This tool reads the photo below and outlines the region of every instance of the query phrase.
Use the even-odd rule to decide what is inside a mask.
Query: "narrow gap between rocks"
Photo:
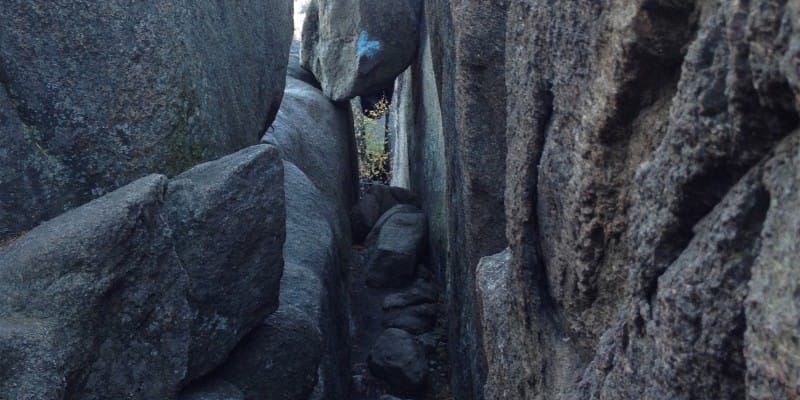
[[[349,286],[351,325],[352,398],[358,400],[382,400],[401,399],[438,400],[453,399],[449,388],[450,376],[447,355],[446,318],[441,287],[436,281],[434,274],[425,264],[427,247],[427,218],[420,209],[417,197],[406,189],[375,184],[367,188],[351,213],[351,220],[354,243],[351,256]]]

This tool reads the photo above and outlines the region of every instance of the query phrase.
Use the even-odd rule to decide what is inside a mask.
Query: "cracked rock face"
[[[301,65],[312,72],[321,85],[326,96],[337,102],[359,96],[375,93],[392,86],[394,79],[411,64],[416,54],[418,38],[419,15],[421,4],[420,0],[386,0],[378,2],[366,0],[312,0],[308,7],[302,35]]]
[[[47,1],[14,0],[5,2],[0,12],[0,91],[0,135],[5,139],[0,154],[0,241],[30,229],[42,222],[153,172],[173,176],[201,162],[209,161],[257,143],[278,109],[283,90],[291,34],[290,1],[278,0],[220,3],[215,1],[131,2],[114,0],[100,3],[82,0],[60,5]]]
[[[445,217],[430,212],[433,238],[441,225],[447,226],[447,246],[432,246],[446,255],[451,351],[456,397],[466,399],[790,399],[798,396],[797,327],[798,287],[796,272],[798,234],[796,193],[798,166],[800,2],[789,0],[570,1],[557,3],[542,0],[431,2],[425,4],[423,57],[404,77],[395,103],[407,151],[408,183],[430,208],[433,191],[445,187]],[[444,150],[434,152],[428,122],[440,110]],[[485,247],[496,227],[504,228],[509,250]],[[474,223],[504,208],[503,223]],[[505,192],[503,204],[487,201],[488,197]],[[446,177],[434,180],[441,164],[447,165]],[[507,151],[499,162],[489,157]]]

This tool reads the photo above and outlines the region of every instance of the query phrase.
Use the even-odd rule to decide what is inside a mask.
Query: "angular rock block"
[[[416,343],[413,337],[407,332],[399,329],[388,328],[375,342],[369,356],[368,363],[371,373],[375,376],[387,382],[392,388],[401,393],[414,393],[422,389],[426,382],[428,371],[428,360],[421,346]]]
[[[202,375],[221,363],[241,338],[278,307],[279,286],[283,263],[282,249],[285,237],[285,209],[283,187],[284,179],[282,162],[276,149],[267,145],[256,145],[218,160],[196,166],[173,179],[167,190],[167,216],[172,227],[176,250],[189,277],[189,303],[196,312],[194,316],[187,381]]]
[[[282,98],[291,33],[291,2],[284,0],[221,2],[206,0],[162,3],[153,1],[133,3],[119,0],[57,4],[44,0],[9,0],[0,7],[0,58],[3,62],[0,90],[0,137],[5,138],[0,157],[0,240],[30,229],[42,222],[152,172],[173,176],[198,163],[211,160],[257,143],[265,127],[272,121]]]
[[[421,0],[385,0],[378,2],[363,0],[312,0],[308,8],[302,34],[301,65],[312,71],[321,85],[326,96],[336,101],[347,100],[357,96],[368,95],[391,86],[395,78],[412,63],[417,50],[419,18]]]
[[[70,399],[149,398],[173,398],[186,371],[192,312],[186,297],[188,278],[175,251],[163,207],[167,181],[164,176],[151,175],[41,225],[0,251],[0,360],[0,399],[61,399],[68,394]]]
[[[427,224],[424,213],[412,206],[402,206],[397,206],[386,213],[377,224],[368,238],[369,255],[366,266],[367,270],[367,276],[366,281],[368,286],[378,288],[403,287],[413,282],[416,276],[416,268],[422,254],[426,236]]]

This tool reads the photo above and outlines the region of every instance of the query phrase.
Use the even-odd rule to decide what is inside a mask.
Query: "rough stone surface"
[[[350,219],[352,235],[354,243],[362,243],[366,237],[375,225],[382,215],[396,205],[403,204],[409,204],[419,207],[419,202],[416,195],[404,188],[375,184],[366,189],[363,195],[352,209],[350,213]]]
[[[174,178],[170,183],[166,195],[169,221],[172,228],[177,253],[189,277],[189,301],[194,311],[187,381],[203,375],[222,362],[240,339],[278,307],[279,285],[283,268],[283,253],[286,220],[283,165],[276,148],[266,145],[256,145],[217,160],[199,165]]]
[[[3,361],[0,368],[0,399],[91,399],[130,398],[135,399],[174,398],[187,371],[191,326],[191,309],[186,297],[187,276],[174,249],[163,208],[167,180],[164,176],[150,175],[41,225],[0,251],[0,355]]]
[[[231,354],[225,364],[215,375],[232,383],[243,392],[244,398],[254,399],[307,400],[317,384],[318,373],[322,352],[322,340],[318,325],[319,320],[305,310],[288,305],[283,306],[245,337]]]
[[[12,0],[4,3],[0,13],[0,106],[0,135],[5,139],[0,154],[0,241],[30,229],[37,224],[150,173],[177,174],[199,162],[211,160],[258,142],[260,135],[272,119],[281,101],[291,33],[291,1],[279,0],[221,3],[214,1],[143,2],[109,1],[100,3],[85,1],[57,4],[47,1]]]
[[[431,304],[436,303],[438,296],[438,292],[436,288],[433,284],[420,280],[408,289],[404,291],[387,295],[384,299],[382,305],[383,309],[387,310],[423,304]]]
[[[420,347],[409,333],[399,329],[389,328],[376,340],[368,360],[370,371],[377,377],[384,380],[400,393],[412,393],[420,390],[426,381],[428,371],[427,358]]]
[[[797,281],[789,265],[796,264],[796,226],[797,144],[800,43],[797,38],[800,4],[785,0],[600,2],[583,0],[554,5],[544,0],[462,1],[425,3],[422,43],[416,64],[399,80],[395,93],[394,183],[418,193],[430,217],[432,264],[440,277],[447,277],[453,386],[458,399],[694,399],[797,398]],[[504,235],[510,250],[477,263],[477,259],[505,248]],[[441,121],[441,141],[435,122]]]
[[[375,239],[368,242],[369,254],[366,266],[367,272],[366,283],[371,287],[404,287],[413,282],[416,276],[416,269],[421,257],[427,230],[426,216],[421,211],[409,212],[398,211],[393,209],[387,212],[389,216],[381,221],[375,228],[376,232],[370,235]],[[404,206],[395,206],[399,209]]]
[[[266,131],[262,141],[277,146],[286,165],[287,240],[284,250],[288,272],[281,284],[281,304],[296,307],[308,315],[322,335],[321,358],[317,383],[312,398],[347,398],[349,394],[349,325],[347,309],[346,269],[351,245],[348,212],[358,198],[358,179],[354,129],[350,105],[333,103],[319,89],[302,81],[289,77],[284,98],[273,125]]]
[[[447,298],[449,321],[449,354],[453,363],[453,389],[455,398],[470,399],[481,397],[485,364],[480,350],[477,308],[475,297],[475,269],[481,257],[493,254],[505,248],[504,184],[506,151],[505,25],[507,1],[468,0],[450,1],[425,1],[421,28],[422,36],[416,61],[397,81],[393,103],[393,137],[392,184],[408,188],[418,195],[429,220],[430,264],[442,286],[448,288]],[[536,59],[529,53],[523,59]]]
[[[383,327],[390,328],[398,328],[415,335],[423,334],[432,330],[435,324],[438,314],[435,304],[422,304],[393,309],[386,312],[383,321]]]
[[[301,65],[312,71],[321,84],[325,95],[336,101],[348,100],[357,96],[372,94],[390,86],[396,77],[411,64],[416,53],[421,0],[385,0],[378,3],[366,0],[312,0],[308,7],[302,33]]]
[[[178,398],[178,400],[246,400],[245,395],[235,386],[229,382],[218,380],[208,380],[201,384],[192,386],[184,390]]]
[[[354,205],[358,198],[358,180],[355,138],[351,110],[346,103],[338,104],[330,101],[319,90],[308,84],[293,78],[288,78],[283,101],[273,124],[265,133],[262,142],[277,146],[283,159],[297,166],[325,196],[329,198],[337,212],[337,218],[346,223],[348,210]],[[342,232],[337,231],[336,235],[349,245],[349,229]],[[342,224],[338,221],[334,224],[337,229]]]

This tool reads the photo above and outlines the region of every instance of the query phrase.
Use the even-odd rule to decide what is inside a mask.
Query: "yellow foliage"
[[[390,104],[384,97],[377,103],[373,109],[367,110],[365,115],[353,105],[352,108],[353,113],[359,164],[359,173],[361,181],[382,181],[386,183],[390,180],[390,174],[389,167],[390,155],[386,150],[387,136],[385,131],[383,135],[376,133],[377,123],[374,119],[380,118],[388,113]]]

